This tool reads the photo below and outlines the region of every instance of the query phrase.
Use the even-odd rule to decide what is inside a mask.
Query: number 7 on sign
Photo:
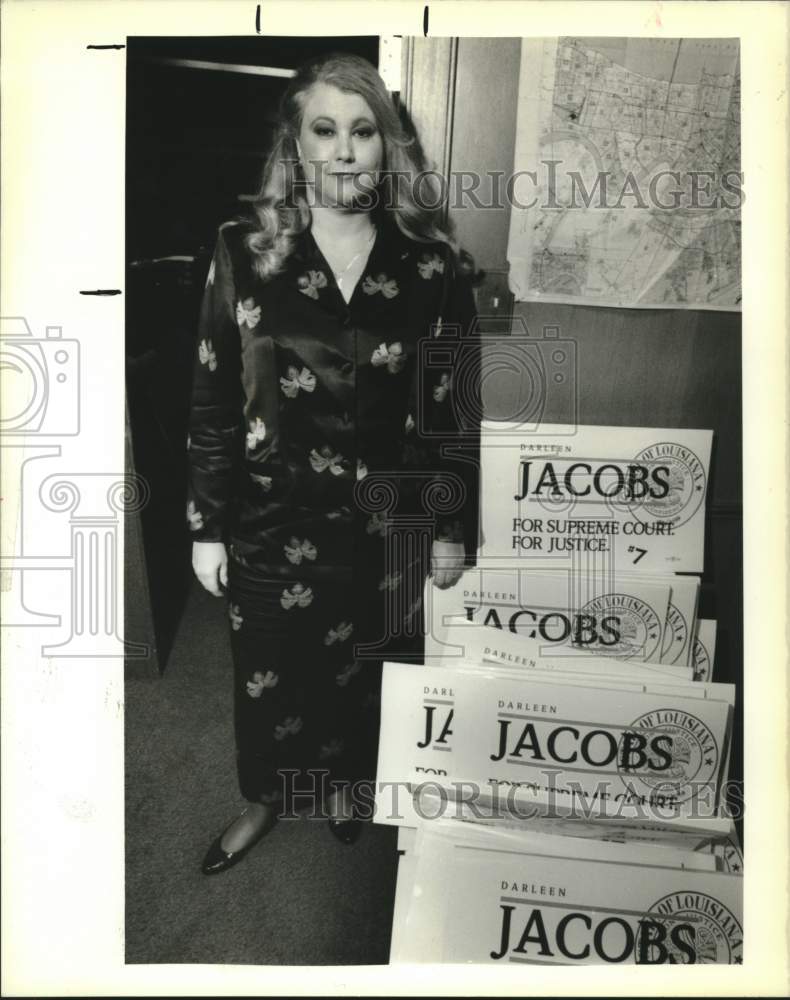
[[[647,552],[647,550],[631,545],[633,546],[629,546],[627,551],[630,553],[634,552],[638,552],[639,554],[633,561],[634,565],[638,563],[644,556]]]

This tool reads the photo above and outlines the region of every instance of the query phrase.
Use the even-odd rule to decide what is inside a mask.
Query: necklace
[[[352,267],[369,247],[372,243],[376,234],[376,229],[374,226],[364,244],[358,252],[354,254],[344,267],[340,270],[336,271],[333,266],[332,270],[337,286],[342,289],[344,279]]]
[[[344,277],[356,261],[360,258],[362,254],[370,245],[373,241],[376,231],[375,226],[362,248],[355,254],[341,271],[337,272],[333,272],[338,288],[342,288]]]

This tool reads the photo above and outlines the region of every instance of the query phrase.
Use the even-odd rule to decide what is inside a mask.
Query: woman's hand
[[[193,542],[192,565],[197,578],[205,589],[215,596],[222,597],[223,593],[219,586],[227,587],[227,553],[225,545],[220,542]]]
[[[431,572],[434,585],[441,589],[445,589],[455,584],[462,574],[465,560],[465,545],[460,543],[435,540],[432,545],[431,564]]]

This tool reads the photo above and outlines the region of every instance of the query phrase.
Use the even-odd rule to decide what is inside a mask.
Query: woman
[[[235,680],[235,728],[239,784],[248,808],[211,844],[202,871],[216,873],[236,863],[273,824],[286,772],[310,789],[316,781],[306,773],[324,769],[332,779],[330,830],[349,843],[360,830],[352,809],[352,783],[373,777],[381,659],[389,655],[420,662],[420,595],[429,557],[435,586],[454,584],[476,542],[476,419],[457,416],[454,401],[458,336],[454,326],[468,327],[475,307],[470,286],[447,229],[438,224],[438,208],[419,205],[410,182],[424,167],[417,137],[404,131],[381,78],[365,59],[341,55],[318,60],[299,71],[283,100],[279,128],[252,219],[221,226],[202,304],[188,445],[191,475],[188,518],[193,537],[193,566],[200,583],[218,597],[227,586]],[[420,360],[420,342],[437,334],[449,343],[438,369]],[[463,384],[474,395],[475,357],[467,351]],[[453,439],[461,457],[440,457],[441,447]],[[444,513],[437,519],[429,508],[432,497]],[[413,540],[427,534],[430,553]]]

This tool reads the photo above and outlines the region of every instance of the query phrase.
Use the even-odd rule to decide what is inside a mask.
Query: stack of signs
[[[469,569],[452,588],[438,589],[428,583],[425,595],[425,664],[443,663],[451,652],[447,647],[446,636],[449,619],[461,614],[470,621],[539,641],[548,649],[562,652],[569,657],[595,653],[634,662],[662,663],[670,657],[662,657],[672,587],[668,580],[621,574],[614,583],[606,574],[561,574],[513,567],[502,569]]]
[[[565,581],[570,595],[565,608],[590,612],[590,580],[600,581],[592,611],[610,609],[620,595],[638,598],[640,586],[669,588],[660,645],[657,649],[646,619],[629,615],[625,628],[646,638],[637,656],[651,662],[693,665],[698,679],[711,681],[715,622],[698,623],[699,576],[703,569],[705,503],[713,432],[704,430],[543,425],[538,433],[507,422],[483,422],[481,442],[481,543],[477,565],[484,570],[520,576],[524,570],[540,575],[555,574]],[[483,602],[476,613],[489,611]]]
[[[463,816],[465,805],[481,819],[496,819],[504,809],[508,818],[543,833],[559,828],[580,837],[616,839],[699,848],[732,835],[732,821],[720,814],[720,797],[728,766],[734,696],[732,685],[694,683],[671,678],[623,680],[612,670],[596,677],[553,669],[503,667],[490,663],[421,668],[395,663],[385,664],[377,777],[376,820],[383,823],[412,826],[446,811]],[[540,646],[533,643],[524,656],[540,663]],[[423,795],[426,791],[440,797],[438,808]]]
[[[537,642],[458,619],[450,624],[447,638],[469,657],[450,666],[416,668],[409,664],[385,663],[375,821],[399,826],[400,859],[390,961],[661,962],[739,961],[742,858],[731,821],[719,808],[728,765],[734,697],[732,685],[693,682],[690,668],[635,664],[599,656],[576,658],[543,654]],[[673,935],[675,917],[685,928]]]
[[[742,954],[741,878],[713,869],[710,856],[602,843],[574,842],[572,838],[510,833],[442,820],[420,829],[414,849],[400,857],[390,962],[422,962],[560,964],[666,964],[741,963]]]
[[[734,701],[733,685],[711,683],[716,622],[698,620],[699,576],[703,569],[704,513],[712,435],[707,431],[544,426],[539,434],[501,423],[484,424],[481,454],[481,543],[477,568],[467,571],[453,588],[427,587],[425,666],[385,663],[375,821],[399,826],[400,851],[391,961],[698,963],[740,961],[741,856],[732,822],[721,805],[728,771]]]

